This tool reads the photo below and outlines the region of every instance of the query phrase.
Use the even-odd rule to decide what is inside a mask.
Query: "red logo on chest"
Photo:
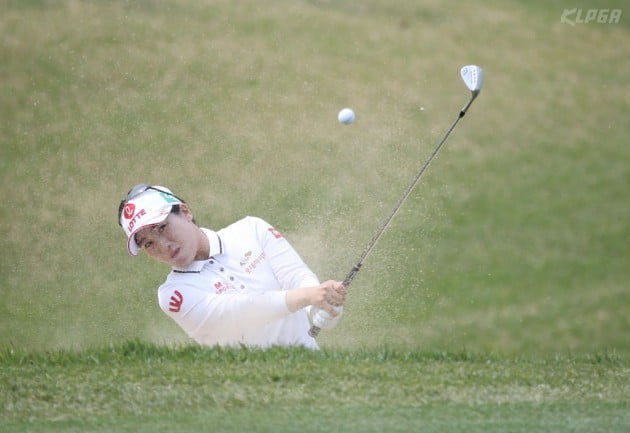
[[[251,263],[245,268],[245,272],[249,274],[253,272],[263,261],[266,257],[266,253],[262,252],[258,257],[251,261]]]
[[[175,312],[175,313],[180,311],[182,303],[183,303],[183,295],[177,290],[176,289],[170,299],[169,306],[169,311],[171,312]]]
[[[228,289],[226,285],[219,281],[217,281],[214,285],[216,294],[220,294],[224,292]]]

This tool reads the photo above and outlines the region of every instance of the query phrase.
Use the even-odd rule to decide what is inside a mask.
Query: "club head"
[[[463,67],[462,66],[460,73],[462,78],[466,85],[472,93],[474,98],[478,95],[481,89],[483,81],[483,70],[479,66],[473,65],[468,65]]]

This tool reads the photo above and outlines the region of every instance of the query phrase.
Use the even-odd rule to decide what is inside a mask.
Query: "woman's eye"
[[[162,233],[165,229],[166,225],[164,224],[165,225],[160,225],[158,229],[158,233]]]
[[[145,242],[143,246],[144,246],[145,249],[147,249],[151,247],[153,243],[152,241],[148,241],[146,242]]]

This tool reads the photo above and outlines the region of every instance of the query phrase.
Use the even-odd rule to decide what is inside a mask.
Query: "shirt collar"
[[[203,232],[207,237],[209,241],[210,258],[215,257],[224,253],[224,245],[222,240],[217,233],[209,229],[201,228]],[[197,261],[192,261],[191,265],[186,268],[173,267],[173,271],[184,272],[200,272],[205,264],[209,259]]]

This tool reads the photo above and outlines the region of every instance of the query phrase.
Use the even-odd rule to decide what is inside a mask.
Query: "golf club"
[[[460,111],[457,117],[414,178],[390,214],[383,223],[366,248],[358,261],[352,268],[343,281],[344,286],[348,288],[380,238],[410,194],[431,162],[437,154],[459,121],[466,113],[468,109],[479,94],[483,83],[483,71],[479,66],[473,65],[468,65],[461,68],[460,74],[464,82],[472,94],[469,100]],[[321,329],[313,325],[309,331],[309,335],[314,338],[318,335]]]

